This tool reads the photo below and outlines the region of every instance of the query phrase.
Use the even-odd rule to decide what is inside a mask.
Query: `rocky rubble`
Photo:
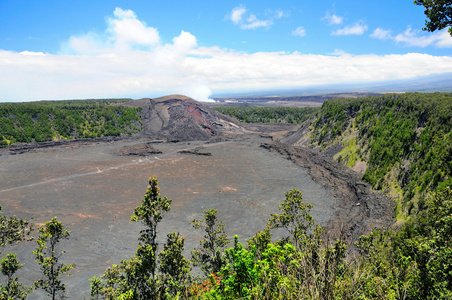
[[[117,155],[122,156],[145,156],[164,153],[163,152],[153,147],[147,143],[143,143],[145,144],[138,144],[127,146],[125,146],[119,149],[116,153]]]
[[[308,168],[309,172],[313,179],[332,191],[334,196],[339,199],[334,216],[329,222],[327,228],[329,232],[339,232],[347,235],[351,241],[356,241],[362,234],[368,234],[373,227],[385,227],[390,226],[393,222],[392,212],[394,208],[394,201],[389,197],[381,193],[376,193],[372,191],[370,185],[361,180],[361,175],[328,157],[308,148],[292,146],[278,142],[272,143],[263,143],[260,147],[279,153],[288,159],[303,167]]]
[[[143,127],[142,134],[147,137],[160,138],[182,141],[207,140],[213,137],[243,132],[243,129],[232,119],[219,113],[205,105],[191,98],[181,95],[171,95],[153,99],[147,98],[135,100],[122,105],[133,107],[142,107],[142,117]]]

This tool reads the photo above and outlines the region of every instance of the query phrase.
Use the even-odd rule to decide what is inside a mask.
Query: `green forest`
[[[237,118],[240,122],[249,123],[278,123],[299,124],[307,120],[321,109],[317,107],[238,107],[232,106],[230,107],[220,107],[214,108],[220,113]]]
[[[424,196],[438,187],[451,185],[452,179],[452,93],[407,93],[403,94],[389,94],[375,97],[351,99],[334,99],[324,103],[317,119],[313,122],[311,136],[311,146],[319,147],[323,150],[338,144],[345,148],[336,159],[352,167],[357,160],[366,162],[367,166],[363,179],[372,185],[374,189],[388,191],[401,200],[398,207],[398,216],[405,217],[416,213],[425,209]]]
[[[141,129],[141,123],[139,117],[139,109],[125,107],[111,104],[124,102],[131,99],[102,99],[100,100],[77,100],[55,101],[46,101],[19,103],[0,103],[0,146],[9,145],[19,143],[41,142],[64,139],[93,138],[138,133]]]

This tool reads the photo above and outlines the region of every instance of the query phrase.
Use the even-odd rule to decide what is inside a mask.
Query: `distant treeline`
[[[108,136],[117,136],[123,134],[131,134],[141,131],[141,123],[138,114],[140,109],[124,107],[110,104],[128,101],[130,99],[102,99],[100,100],[78,100],[56,101],[47,101],[16,103],[0,103],[0,146],[8,145],[16,143],[29,143],[33,141],[38,142],[57,140],[61,139],[92,138]]]
[[[403,208],[407,214],[411,214],[413,209],[422,210],[424,206],[424,201],[417,201],[417,208],[412,200],[421,194],[435,190],[440,185],[450,185],[452,181],[452,93],[407,93],[405,94],[390,94],[381,96],[355,99],[336,99],[325,102],[318,117],[313,126],[313,131],[311,137],[311,144],[325,148],[332,145],[342,144],[349,148],[337,159],[344,162],[360,160],[367,162],[367,168],[364,174],[363,179],[371,184],[375,189],[400,191],[404,199]]]
[[[298,124],[307,120],[321,109],[318,107],[246,107],[216,107],[215,109],[220,113],[237,118],[239,121],[247,123],[281,123]]]

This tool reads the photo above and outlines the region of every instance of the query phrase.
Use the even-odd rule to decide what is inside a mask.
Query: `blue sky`
[[[172,93],[183,93],[203,101],[213,93],[284,88],[301,88],[316,85],[373,82],[452,72],[452,39],[445,30],[432,33],[422,31],[425,19],[422,7],[414,5],[412,1],[369,1],[365,0],[315,1],[107,1],[61,1],[0,0],[0,101],[13,101],[115,97],[152,97]]]

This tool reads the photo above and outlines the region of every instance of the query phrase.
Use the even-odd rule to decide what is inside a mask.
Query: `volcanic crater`
[[[77,263],[72,277],[62,279],[67,285],[67,296],[73,300],[89,296],[89,277],[101,275],[112,264],[131,257],[136,249],[141,225],[128,221],[135,207],[139,206],[151,175],[158,176],[162,195],[173,200],[171,211],[166,214],[158,228],[159,242],[163,243],[167,233],[174,231],[186,236],[185,255],[197,246],[202,234],[191,227],[190,222],[195,218],[201,218],[203,209],[216,208],[220,219],[224,221],[229,238],[237,234],[243,242],[265,226],[272,213],[276,213],[286,191],[296,188],[303,192],[304,201],[314,204],[313,217],[330,232],[345,232],[352,242],[375,225],[382,226],[391,222],[392,201],[383,195],[373,193],[368,185],[360,180],[360,176],[329,158],[309,149],[281,143],[277,140],[291,130],[287,125],[244,125],[215,111],[206,105],[182,95],[171,95],[155,99],[145,98],[122,104],[131,107],[142,107],[142,133],[133,137],[109,138],[79,141],[64,141],[32,145],[18,145],[0,149],[0,200],[5,214],[28,218],[39,225],[56,216],[71,233],[70,239],[58,245],[65,251],[61,261]],[[36,246],[34,242],[25,242],[4,249],[4,253],[17,252],[19,260],[25,264],[18,274],[26,285],[40,277],[40,271],[31,253]],[[40,291],[33,291],[29,299],[42,299],[43,295]],[[275,232],[275,237],[281,236],[282,232]]]

